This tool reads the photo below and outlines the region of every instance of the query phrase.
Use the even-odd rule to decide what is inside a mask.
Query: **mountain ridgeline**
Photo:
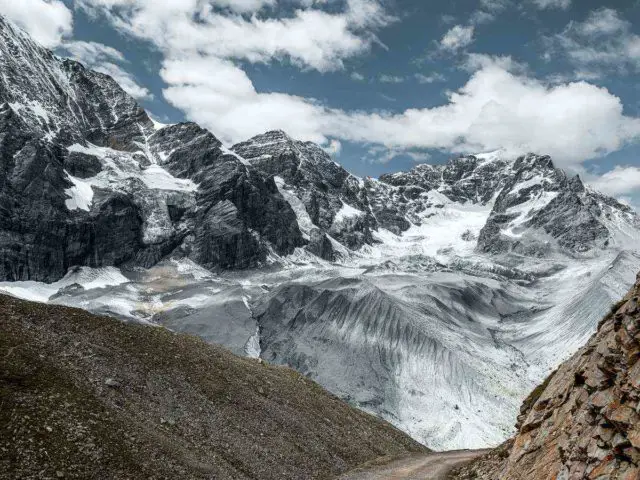
[[[358,179],[339,166],[315,143],[294,141],[281,131],[267,133],[227,149],[209,132],[192,123],[161,126],[151,120],[143,109],[107,75],[88,70],[75,61],[59,59],[0,17],[0,154],[2,173],[0,196],[0,279],[50,281],[61,278],[71,266],[151,266],[170,255],[186,257],[210,269],[247,269],[263,265],[271,258],[290,255],[298,246],[327,261],[349,251],[376,243],[373,232],[383,229],[400,234],[421,221],[421,213],[435,205],[427,194],[435,190],[454,202],[496,203],[477,240],[477,251],[498,254],[512,252],[540,255],[551,248],[577,253],[606,247],[611,235],[606,220],[616,216],[634,222],[629,208],[587,189],[578,178],[568,178],[546,157],[528,155],[514,160],[476,156],[459,157],[442,166],[421,165],[407,173],[382,176],[379,181]],[[518,207],[535,198],[543,202],[532,217],[522,220]],[[286,200],[295,196],[298,206]],[[570,226],[559,219],[571,219]],[[536,235],[522,235],[531,229]]]

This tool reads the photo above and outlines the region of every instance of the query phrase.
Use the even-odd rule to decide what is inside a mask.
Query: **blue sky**
[[[441,163],[453,155],[504,148],[509,153],[532,151],[551,154],[559,166],[578,173],[604,192],[640,204],[640,81],[640,1],[496,0],[434,2],[419,0],[159,0],[0,0],[0,12],[10,17],[46,45],[99,70],[112,74],[158,119],[167,123],[195,120],[230,145],[267,129],[281,128],[298,138],[322,143],[350,172],[370,176],[410,168],[417,162]]]

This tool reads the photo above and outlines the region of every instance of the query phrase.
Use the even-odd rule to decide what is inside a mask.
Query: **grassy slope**
[[[269,366],[237,356],[194,337],[174,334],[164,329],[126,324],[76,309],[32,303],[0,295],[0,478],[229,478],[282,479],[327,478],[381,456],[423,452],[424,448],[385,422],[354,409],[291,369]]]

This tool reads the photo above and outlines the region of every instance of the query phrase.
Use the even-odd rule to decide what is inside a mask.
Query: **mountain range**
[[[114,80],[41,47],[0,16],[0,291],[31,300],[74,306],[95,312],[199,335],[207,341],[224,345],[236,353],[292,367],[354,405],[384,418],[431,448],[470,448],[496,444],[509,436],[521,401],[528,391],[589,338],[610,304],[625,294],[640,267],[640,221],[632,208],[602,194],[557,167],[549,156],[530,154],[514,157],[502,151],[453,158],[444,165],[417,165],[412,171],[359,179],[340,166],[319,145],[290,138],[284,131],[272,131],[229,147],[194,122],[166,126],[153,120]]]

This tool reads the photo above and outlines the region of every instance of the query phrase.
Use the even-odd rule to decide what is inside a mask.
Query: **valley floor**
[[[377,465],[355,471],[341,476],[338,480],[446,480],[453,469],[467,463],[489,451],[487,450],[458,450],[460,451],[438,452],[407,457],[390,462],[383,465]]]

